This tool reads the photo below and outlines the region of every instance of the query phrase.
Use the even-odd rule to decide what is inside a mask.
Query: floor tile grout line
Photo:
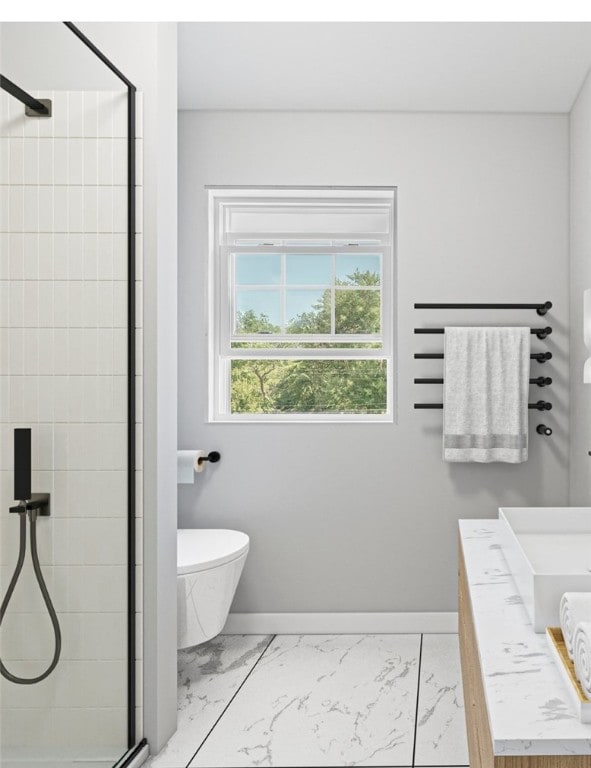
[[[419,656],[418,665],[417,684],[416,707],[415,711],[414,732],[412,762],[413,768],[415,767],[415,763],[417,739],[419,707],[421,676],[422,655],[423,645],[423,633],[421,633],[420,638]]]
[[[197,748],[185,767],[190,768],[191,764],[196,757],[198,753],[214,730],[238,694],[261,660],[277,636],[277,634],[273,634],[271,638],[256,661],[227,704]]]

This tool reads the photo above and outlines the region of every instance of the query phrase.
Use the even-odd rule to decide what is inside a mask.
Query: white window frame
[[[208,301],[209,315],[209,367],[208,422],[238,423],[245,422],[286,423],[317,422],[322,423],[381,422],[392,423],[395,419],[394,319],[396,264],[396,188],[282,188],[208,187],[209,245]],[[349,239],[373,241],[367,245],[343,245],[321,246],[323,254],[369,253],[380,254],[382,270],[380,285],[381,303],[382,347],[378,349],[343,348],[336,350],[296,348],[270,350],[231,348],[233,342],[260,342],[265,339],[259,335],[233,335],[234,309],[233,253],[302,253],[321,250],[319,246],[237,245],[234,240],[280,241],[297,239],[299,234],[290,232],[234,233],[228,236],[225,229],[227,208],[245,202],[250,205],[271,205],[287,202],[300,206],[302,200],[310,200],[311,204],[325,204],[367,206],[388,204],[390,208],[388,233],[380,235],[380,245],[375,244],[376,238],[366,233],[347,232]],[[387,361],[387,406],[384,414],[320,413],[266,413],[244,414],[231,413],[231,361],[238,359],[377,359]],[[272,334],[273,341],[294,343],[327,342],[327,334]],[[374,334],[339,334],[337,339],[329,337],[332,341],[371,342],[377,340]],[[341,233],[306,233],[306,239],[345,240]]]

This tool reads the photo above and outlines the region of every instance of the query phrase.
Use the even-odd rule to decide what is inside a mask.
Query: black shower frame
[[[135,328],[136,324],[136,147],[136,87],[110,60],[103,52],[94,45],[74,23],[65,21],[64,25],[74,33],[88,49],[118,77],[127,87],[127,159],[128,166],[127,183],[127,338],[127,401],[128,407],[127,430],[127,662],[127,746],[132,752],[125,755],[118,766],[124,766],[131,762],[146,743],[145,739],[137,742],[135,718],[136,700],[136,527],[135,519],[136,509],[135,475],[136,467],[136,398],[135,394],[136,358]]]

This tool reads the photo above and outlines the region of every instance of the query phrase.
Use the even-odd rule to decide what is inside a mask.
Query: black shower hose
[[[24,678],[16,676],[9,672],[0,658],[0,672],[4,678],[14,683],[27,685],[38,683],[50,675],[58,663],[61,651],[61,632],[58,619],[43,577],[38,557],[36,529],[37,515],[37,510],[30,510],[30,538],[32,562],[37,581],[53,626],[55,641],[55,648],[53,658],[48,668],[41,675],[31,678]],[[18,513],[20,518],[20,540],[18,561],[16,567],[0,609],[0,627],[22,570],[26,551],[26,522],[27,512],[23,506],[23,511]]]

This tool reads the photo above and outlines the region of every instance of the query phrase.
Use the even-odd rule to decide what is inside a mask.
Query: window
[[[392,385],[394,189],[295,189],[210,189],[210,421],[392,421]]]

